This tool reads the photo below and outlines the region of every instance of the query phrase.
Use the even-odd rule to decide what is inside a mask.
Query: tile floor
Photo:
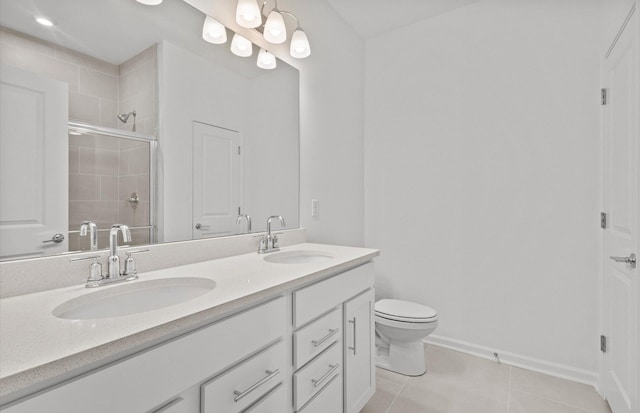
[[[426,355],[427,373],[419,377],[407,377],[377,368],[376,379],[376,393],[360,413],[611,413],[607,403],[603,401],[592,386],[578,383],[502,364],[481,358],[435,346],[427,345],[425,349]]]

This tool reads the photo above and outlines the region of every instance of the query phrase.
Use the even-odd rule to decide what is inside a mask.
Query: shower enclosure
[[[85,221],[93,221],[98,227],[98,248],[103,249],[109,246],[109,231],[112,224],[127,224],[131,230],[132,240],[131,245],[142,245],[156,242],[156,169],[157,141],[154,136],[120,129],[99,126],[85,123],[69,122],[69,226],[68,231],[69,251],[82,251],[90,248],[89,237],[80,237],[80,224]]]

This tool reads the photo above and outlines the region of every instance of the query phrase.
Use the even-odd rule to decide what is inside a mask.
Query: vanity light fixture
[[[40,17],[35,17],[36,22],[46,27],[50,27],[54,26],[54,23],[50,20],[44,17]]]
[[[238,0],[236,11],[236,22],[241,26],[247,28],[257,28],[262,24],[261,13],[260,9],[257,4],[256,0]]]
[[[269,0],[264,1],[256,16],[255,11],[258,6],[257,0],[238,0],[236,12],[236,22],[243,27],[252,28],[256,28],[261,31],[265,40],[273,44],[281,44],[285,42],[287,38],[287,31],[283,16],[287,16],[295,20],[296,28],[293,33],[290,46],[290,53],[293,58],[306,58],[311,54],[310,45],[307,37],[301,26],[298,18],[291,12],[278,9],[277,0],[273,0],[275,6],[265,15],[265,7],[269,2]],[[251,16],[251,25],[248,25],[249,16]],[[263,17],[267,18],[262,26]]]
[[[292,57],[297,58],[307,58],[310,54],[310,45],[307,37],[304,31],[299,27],[294,31],[292,37],[290,47],[290,53]]]
[[[242,57],[248,57],[252,55],[252,43],[247,39],[241,35],[237,33],[235,33],[232,39],[231,46],[231,51],[236,55]]]
[[[271,53],[264,49],[261,49],[258,56],[257,62],[257,66],[263,69],[274,69],[277,65],[275,56]]]
[[[141,4],[153,6],[161,4],[163,0],[136,0]]]
[[[210,17],[211,16],[206,16],[203,28],[202,36],[204,40],[210,43],[217,44],[222,44],[226,43],[227,39],[226,27],[216,20]]]
[[[276,44],[280,44],[286,42],[286,28],[283,16],[277,8],[274,8],[269,14],[265,23],[264,31],[263,35],[265,40],[271,43]]]

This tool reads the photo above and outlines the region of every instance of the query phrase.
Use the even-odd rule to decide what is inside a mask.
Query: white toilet
[[[435,310],[429,307],[415,303],[401,300],[389,299],[383,299],[376,302],[375,307],[376,353],[376,366],[408,376],[419,376],[426,372],[423,343],[422,339],[432,333],[438,325],[438,316]]]

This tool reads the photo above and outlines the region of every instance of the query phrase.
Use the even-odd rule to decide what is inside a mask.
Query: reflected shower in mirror
[[[214,45],[202,39],[203,14],[182,1],[165,2],[151,9],[131,0],[108,0],[97,2],[65,0],[59,2],[0,0],[0,55],[3,101],[18,97],[12,92],[21,81],[46,89],[45,100],[55,109],[46,111],[60,119],[38,118],[38,114],[2,111],[2,176],[22,176],[31,183],[22,187],[7,179],[2,180],[0,218],[0,259],[14,259],[90,249],[91,243],[79,234],[81,222],[90,221],[97,225],[99,249],[105,248],[104,233],[111,224],[124,223],[136,229],[134,243],[168,242],[265,231],[267,217],[275,214],[285,216],[289,228],[298,228],[298,151],[298,71],[280,60],[273,70],[258,69],[254,60],[238,58],[229,51],[228,45]],[[146,136],[157,145],[157,165],[149,144],[104,132]],[[6,240],[20,233],[28,247],[5,250]],[[55,25],[49,29],[39,26],[33,18],[34,13],[49,15]],[[99,132],[67,129],[68,121],[98,128]],[[101,15],[100,21],[88,28],[84,15]],[[43,141],[56,142],[67,150],[49,150]],[[54,207],[37,208],[46,201]],[[52,192],[65,195],[48,198]],[[20,156],[24,153],[41,154],[36,156]],[[7,83],[8,74],[16,77]]]

